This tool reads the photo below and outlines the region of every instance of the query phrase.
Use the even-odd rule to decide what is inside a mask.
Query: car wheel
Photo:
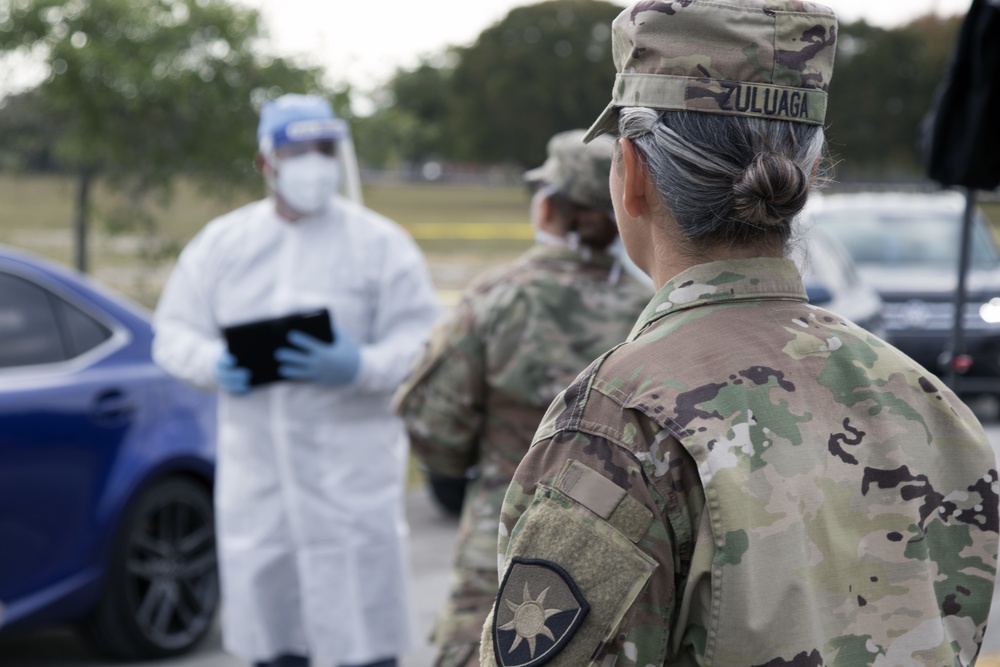
[[[216,561],[213,505],[210,492],[197,482],[183,478],[169,478],[147,489],[135,503],[127,515],[112,557],[103,596],[95,613],[82,626],[84,637],[101,652],[125,659],[138,659],[168,657],[188,651],[203,638],[211,627],[219,601],[219,588]]]

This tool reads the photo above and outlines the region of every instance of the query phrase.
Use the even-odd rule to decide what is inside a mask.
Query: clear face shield
[[[339,141],[336,156],[342,176],[340,183],[340,191],[343,196],[359,204],[363,204],[363,198],[361,184],[361,177],[354,145],[349,130]]]
[[[363,201],[360,170],[355,149],[349,128],[341,118],[328,121],[316,121],[326,123],[336,123],[337,136],[333,141],[333,159],[338,176],[336,180],[336,192],[361,205]],[[280,176],[281,162],[285,159],[298,157],[293,150],[289,150],[287,142],[283,148],[276,149],[269,138],[265,138],[260,145],[260,151],[272,168]],[[328,133],[312,138],[303,133],[311,129],[307,121],[298,125],[306,130],[300,130],[297,137],[294,126],[286,132],[293,143],[300,141],[310,146],[307,150],[312,150],[311,144],[315,142],[325,142],[331,138]],[[272,182],[272,187],[277,184]]]

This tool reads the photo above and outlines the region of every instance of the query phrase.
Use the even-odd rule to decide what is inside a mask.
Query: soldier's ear
[[[638,218],[649,209],[647,198],[648,172],[645,165],[632,141],[625,137],[620,137],[619,142],[621,149],[622,171],[622,203],[627,213],[634,218]]]
[[[565,236],[573,222],[565,217],[565,212],[561,210],[556,204],[552,197],[542,197],[538,203],[538,226],[543,230],[557,236]]]
[[[554,223],[559,221],[557,209],[550,196],[543,196],[538,203],[538,218],[540,223],[550,226]]]
[[[814,163],[811,170],[810,175],[810,179],[811,183],[815,183],[819,170],[821,162],[821,158],[817,158]]]

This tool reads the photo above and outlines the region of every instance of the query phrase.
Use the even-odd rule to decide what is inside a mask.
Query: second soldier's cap
[[[586,145],[583,140],[586,130],[579,129],[558,133],[552,137],[547,144],[547,159],[541,166],[524,173],[524,181],[533,184],[550,186],[577,205],[598,209],[611,209],[609,180],[614,141],[609,137],[603,137]]]
[[[666,110],[682,110],[777,119],[821,125],[825,118],[828,87],[832,73],[836,44],[837,20],[832,10],[820,4],[803,0],[643,0],[624,10],[612,23],[612,54],[617,73],[611,102],[590,129],[585,140],[617,128],[618,110],[622,107],[643,107]]]
[[[348,135],[346,122],[336,117],[329,102],[324,98],[314,95],[286,94],[265,104],[261,110],[258,132],[258,142],[261,152],[266,154],[283,145],[297,142],[339,140]]]

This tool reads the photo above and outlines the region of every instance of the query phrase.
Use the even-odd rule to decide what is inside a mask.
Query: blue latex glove
[[[251,374],[249,369],[237,366],[235,358],[228,350],[224,350],[217,361],[215,369],[215,378],[222,389],[231,394],[238,395],[249,393],[251,388],[249,383]]]
[[[274,357],[279,363],[278,373],[284,378],[292,380],[301,380],[321,384],[340,386],[348,384],[357,376],[360,366],[360,352],[356,343],[342,330],[337,329],[334,333],[334,343],[327,343],[300,331],[290,331],[286,340],[296,348],[283,347],[276,350]]]

